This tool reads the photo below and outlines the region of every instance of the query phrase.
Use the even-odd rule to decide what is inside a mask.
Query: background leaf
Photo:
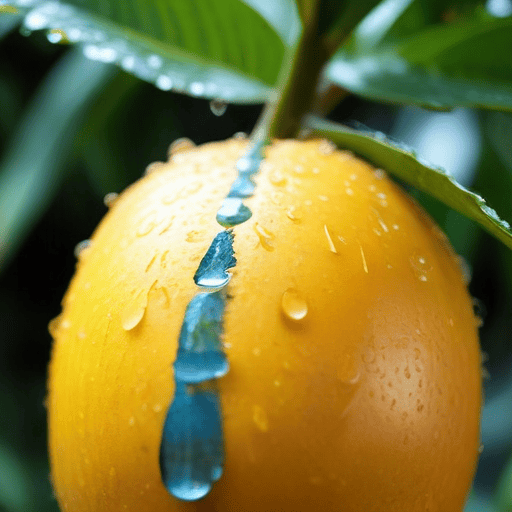
[[[286,47],[275,31],[260,14],[240,0],[151,0],[141,4],[135,0],[92,0],[86,3],[79,0],[64,2],[42,1],[25,16],[24,25],[26,31],[49,29],[48,39],[53,42],[79,42],[84,44],[84,54],[90,59],[117,64],[127,71],[166,90],[171,89],[198,97],[219,98],[228,102],[264,102],[277,81]],[[24,0],[14,0],[13,5],[23,5]]]
[[[433,169],[427,163],[419,162],[414,154],[407,148],[403,148],[393,144],[380,133],[362,133],[340,125],[310,117],[308,124],[314,135],[328,138],[337,144],[349,149],[366,158],[375,165],[380,166],[390,173],[411,185],[430,194],[457,211],[478,222],[482,227],[512,249],[512,234],[509,224],[498,217],[495,211],[490,208],[481,197],[456,183],[453,178],[440,169]]]
[[[499,50],[512,47],[512,18],[498,19],[484,13],[467,17],[460,17],[451,22],[427,27],[419,32],[412,32],[406,37],[402,32],[401,37],[387,35],[379,45],[371,48],[356,39],[345,47],[340,49],[327,67],[326,76],[332,81],[354,93],[373,99],[408,104],[412,103],[433,108],[450,108],[456,106],[467,106],[497,109],[512,110],[512,53]]]
[[[23,239],[29,228],[43,212],[58,187],[61,177],[62,167],[80,120],[90,100],[113,74],[113,69],[99,63],[87,61],[77,49],[65,56],[58,66],[47,78],[27,109],[15,135],[0,164],[0,270],[4,267]]]

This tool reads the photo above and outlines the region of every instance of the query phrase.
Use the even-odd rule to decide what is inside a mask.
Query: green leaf
[[[0,271],[4,269],[7,263],[21,243],[31,227],[45,210],[63,177],[63,165],[82,116],[87,109],[90,100],[113,74],[113,68],[85,59],[79,50],[75,50],[66,54],[45,80],[28,107],[0,164]]]
[[[426,163],[418,161],[415,155],[408,149],[391,142],[382,133],[363,133],[338,124],[311,117],[307,120],[307,127],[311,128],[314,135],[328,138],[338,145],[349,149],[353,151],[407,183],[431,195],[455,210],[479,223],[483,228],[510,248],[512,248],[512,232],[508,223],[500,219],[495,211],[487,205],[483,198],[459,185],[453,178],[440,169],[434,169]]]
[[[0,1],[0,41],[14,29],[21,24],[22,19],[20,14],[15,11],[7,10],[7,6],[4,6],[6,11],[2,12],[2,6]]]
[[[429,27],[418,33],[391,43],[378,45],[370,51],[358,51],[357,44],[353,43],[339,50],[327,67],[326,76],[332,81],[354,93],[376,100],[418,105],[434,108],[451,108],[457,106],[477,107],[493,109],[512,110],[512,53],[502,49],[512,48],[512,18],[493,18],[487,15],[480,15],[450,23]]]
[[[285,53],[285,45],[274,29],[260,14],[240,0],[150,0],[143,2],[136,0],[91,0],[86,3],[80,0],[70,0],[66,2],[42,1],[25,16],[24,26],[26,30],[50,29],[48,36],[51,42],[69,41],[83,43],[85,55],[91,59],[119,65],[126,71],[154,84],[163,90],[173,90],[195,96],[240,103],[254,103],[266,101],[276,83]],[[15,6],[25,0],[13,0]]]
[[[512,508],[512,457],[508,463],[500,478],[500,480],[496,494],[496,507],[499,512],[509,512]]]

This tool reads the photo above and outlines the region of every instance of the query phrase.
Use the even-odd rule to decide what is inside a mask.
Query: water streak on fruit
[[[252,215],[251,210],[243,204],[242,199],[234,197],[228,197],[223,201],[221,206],[217,213],[216,219],[221,226],[230,227],[240,224],[248,220]]]
[[[223,376],[228,372],[229,366],[227,359],[222,349],[221,339],[222,331],[222,321],[225,300],[220,291],[213,293],[203,293],[196,295],[188,305],[180,334],[177,355],[174,364],[174,373],[175,379],[183,382],[195,384]]]
[[[218,288],[226,285],[229,281],[231,277],[227,270],[235,266],[237,261],[234,256],[233,243],[233,234],[232,230],[226,230],[217,234],[204,257],[201,261],[197,270],[194,276],[194,282],[199,286],[210,288]]]
[[[269,231],[262,226],[257,223],[254,224],[254,229],[256,233],[263,248],[269,251],[273,251],[275,247],[273,246],[274,235]]]
[[[331,237],[331,236],[327,227],[327,225],[324,225],[324,230],[328,243],[330,251],[335,254],[339,254],[338,253]]]
[[[218,394],[212,381],[205,385],[189,385],[177,380],[175,395],[164,425],[160,456],[162,479],[169,492],[179,499],[185,501],[194,501],[203,497],[211,490],[212,484],[221,477],[223,471],[224,453],[221,406]]]
[[[227,270],[235,266],[232,230],[226,230],[217,234],[199,265],[194,277],[195,284],[209,289],[209,293],[199,293],[188,303],[180,334],[176,358],[174,363],[175,395],[167,414],[160,447],[160,466],[162,479],[169,493],[182,501],[192,501],[204,497],[223,473],[224,449],[220,400],[215,379],[227,375],[229,364],[221,341],[223,317],[226,297],[222,290],[228,283],[231,277]],[[262,158],[263,140],[253,145],[237,163],[238,176],[217,214],[217,222],[227,228],[244,222],[250,218],[252,213],[241,200],[253,194],[255,186],[250,176],[258,171]],[[171,147],[171,155],[177,150]]]
[[[285,316],[291,320],[296,321],[300,321],[304,319],[308,313],[308,305],[306,301],[300,293],[296,289],[292,288],[288,288],[283,294],[281,300],[281,304],[282,310]]]

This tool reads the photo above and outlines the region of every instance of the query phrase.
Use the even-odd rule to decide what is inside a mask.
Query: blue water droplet
[[[237,170],[240,175],[245,174],[253,174],[257,172],[261,163],[263,159],[262,150],[264,145],[263,141],[259,141],[249,148],[247,152],[237,161],[236,166]]]
[[[216,218],[219,224],[225,227],[231,227],[242,223],[248,220],[252,215],[251,210],[246,206],[245,206],[240,198],[232,197],[227,197],[223,202],[220,209],[218,210]]]
[[[249,176],[242,175],[238,177],[234,182],[228,194],[227,198],[246,198],[252,196],[256,187],[254,183]]]
[[[233,243],[233,232],[230,230],[220,232],[216,235],[204,257],[201,261],[197,270],[194,276],[194,282],[198,285],[207,288],[218,288],[227,284],[230,279],[230,274],[226,271],[236,265],[236,260],[234,256]]]
[[[195,296],[188,305],[180,334],[177,355],[173,366],[175,379],[181,381],[189,383],[197,383],[223,376],[229,371],[229,364],[225,355],[222,350],[221,340],[222,330],[222,320],[225,303],[224,296],[219,292],[213,293],[203,293]]]
[[[206,385],[188,385],[177,380],[175,396],[165,421],[160,449],[160,466],[163,483],[171,494],[184,501],[193,501],[202,498],[209,492],[214,481],[219,479],[223,472],[224,454],[221,407],[217,389],[211,381]]]

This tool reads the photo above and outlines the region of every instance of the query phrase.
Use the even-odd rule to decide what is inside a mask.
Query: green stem
[[[254,132],[254,137],[277,138],[294,138],[299,132],[304,115],[310,111],[314,98],[319,75],[330,54],[325,45],[321,42],[318,29],[318,9],[316,8],[310,15],[304,26],[302,34],[293,54],[288,60],[288,64],[283,68],[281,83],[276,93],[277,97],[275,101],[270,101],[267,105]]]

